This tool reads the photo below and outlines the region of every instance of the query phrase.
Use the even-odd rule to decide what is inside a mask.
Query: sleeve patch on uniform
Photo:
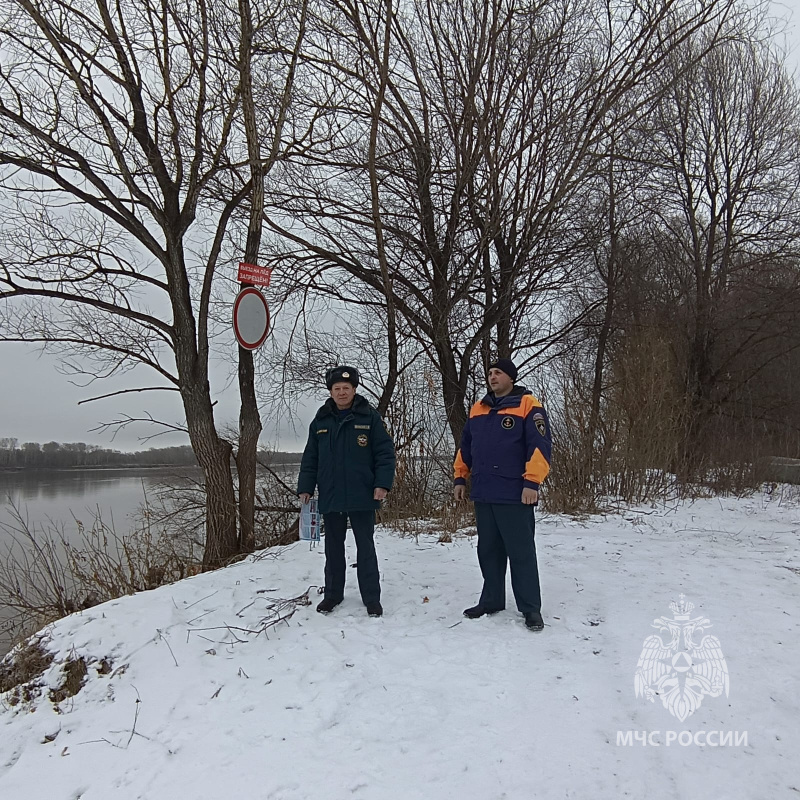
[[[536,413],[533,415],[534,423],[538,431],[542,436],[546,436],[546,424],[544,416],[540,413]]]

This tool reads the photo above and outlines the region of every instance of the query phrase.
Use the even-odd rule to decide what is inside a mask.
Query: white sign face
[[[269,311],[266,301],[261,292],[251,286],[240,291],[234,304],[233,319],[234,330],[237,340],[242,347],[249,350],[255,350],[263,343],[269,330]]]

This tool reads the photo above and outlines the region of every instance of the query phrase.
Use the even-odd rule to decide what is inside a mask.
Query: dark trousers
[[[325,597],[337,601],[343,599],[346,575],[345,542],[348,516],[355,537],[357,548],[357,574],[360,593],[365,605],[380,602],[380,586],[378,564],[374,541],[374,529],[375,511],[336,512],[324,514],[325,536]]]
[[[541,610],[540,586],[534,536],[534,506],[521,504],[492,504],[475,502],[475,512],[478,534],[478,557],[484,581],[480,604],[489,611],[505,609],[506,563],[510,563],[512,587],[518,610],[523,613]]]

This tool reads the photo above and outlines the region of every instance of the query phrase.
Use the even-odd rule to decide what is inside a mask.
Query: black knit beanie
[[[507,374],[511,378],[512,382],[516,381],[518,374],[517,368],[511,359],[499,358],[489,365],[489,369],[495,368],[500,370]]]

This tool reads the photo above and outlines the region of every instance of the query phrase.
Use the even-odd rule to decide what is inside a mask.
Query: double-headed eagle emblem
[[[669,604],[674,618],[659,617],[651,625],[661,633],[646,637],[638,662],[634,680],[635,693],[653,702],[659,696],[664,707],[682,722],[700,707],[704,696],[718,697],[723,692],[729,695],[729,673],[718,637],[702,634],[712,623],[702,616],[690,618],[694,605],[686,601],[685,595],[681,594],[678,601]],[[700,642],[694,640],[702,635]]]

